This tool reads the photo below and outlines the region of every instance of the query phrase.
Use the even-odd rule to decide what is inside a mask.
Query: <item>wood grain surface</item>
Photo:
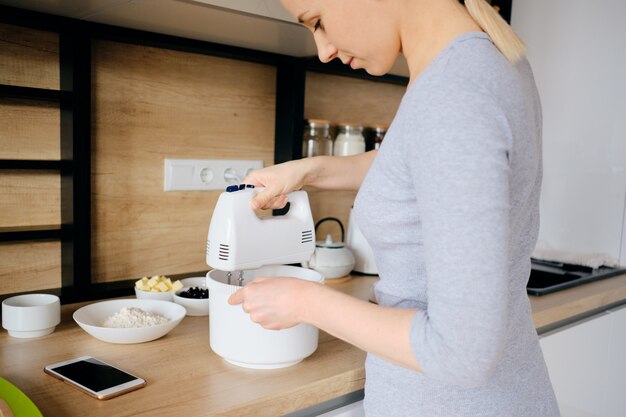
[[[55,288],[61,288],[61,245],[59,241],[34,241],[32,242],[6,242],[0,243],[0,294],[7,294]]]
[[[60,212],[60,176],[58,172],[52,171],[5,170],[0,170],[0,219],[0,227],[40,225],[59,225],[61,221]]]
[[[36,30],[19,26],[0,23],[0,84],[4,84],[49,89],[59,89],[59,39],[58,34],[50,32]]]
[[[391,123],[405,91],[405,87],[391,84],[375,82],[341,76],[308,72],[306,78],[305,105],[305,118],[326,119],[333,123],[346,122],[358,123],[368,126],[380,124],[387,125]],[[307,189],[315,221],[325,217],[336,217],[341,221],[347,234],[349,214],[357,192],[345,191],[330,191]],[[323,240],[327,234],[331,234],[334,241],[340,241],[340,230],[335,222],[324,222],[317,231],[317,240]]]
[[[4,330],[0,334],[0,367],[4,376],[30,397],[46,417],[61,417],[84,416],[89,409],[89,416],[146,417],[196,416],[261,417],[275,417],[353,392],[363,387],[365,376],[363,366],[365,356],[364,352],[321,331],[317,350],[308,358],[298,364],[287,368],[271,370],[252,370],[231,365],[212,352],[209,345],[209,319],[205,317],[186,317],[181,324],[163,338],[142,344],[121,345],[102,342],[87,334],[72,321],[71,314],[85,304],[63,305],[61,323],[51,335],[34,339],[16,339],[8,336]],[[43,366],[82,355],[92,355],[147,380],[146,387],[107,401],[98,401],[43,372]],[[351,280],[337,289],[359,296],[368,294],[373,278]]]
[[[84,416],[88,409],[90,416],[155,416],[159,417],[180,416],[193,417],[198,416],[275,417],[320,403],[363,388],[365,380],[364,364],[365,352],[320,331],[319,347],[314,354],[295,366],[276,370],[254,370],[236,367],[227,363],[211,351],[209,344],[209,323],[207,317],[186,317],[178,327],[159,340],[140,344],[119,345],[102,342],[90,336],[78,327],[71,318],[72,313],[85,304],[75,304],[62,306],[62,322],[51,335],[33,339],[16,339],[8,336],[4,330],[0,334],[0,367],[4,376],[29,396],[47,417],[62,417]],[[43,373],[43,366],[82,355],[93,355],[146,379],[148,383],[147,387],[108,401],[98,401]],[[626,274],[542,297],[530,297],[535,322],[544,325],[610,304],[616,297],[626,301]],[[376,277],[356,277],[333,287],[364,300],[369,298]]]
[[[390,124],[394,117],[405,91],[406,87],[387,83],[370,81],[342,76],[308,72],[306,79],[304,118],[326,119],[334,123],[347,122],[358,123],[367,126],[378,124]]]
[[[0,98],[0,159],[13,159],[60,160],[60,112],[58,104],[23,100]]]
[[[529,296],[531,303],[533,314],[533,320],[536,328],[539,329],[561,322],[579,314],[599,308],[626,299],[626,274],[621,276],[613,277],[543,296]]]
[[[311,208],[315,222],[326,217],[333,217],[339,219],[344,227],[346,237],[349,225],[349,214],[357,192],[347,191],[336,191],[318,190],[311,188],[307,188]],[[324,240],[327,234],[331,234],[334,241],[341,242],[341,233],[340,228],[336,222],[332,221],[327,221],[320,224],[316,231],[316,240]]]
[[[102,41],[96,41],[93,48],[93,114],[92,215],[93,227],[92,254],[93,282],[103,282],[159,274],[167,275],[208,269],[204,259],[206,236],[212,213],[220,191],[202,192],[163,192],[164,159],[258,159],[269,165],[273,164],[275,111],[275,67],[196,54]]]

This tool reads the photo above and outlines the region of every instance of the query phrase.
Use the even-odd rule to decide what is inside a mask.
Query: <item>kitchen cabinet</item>
[[[335,410],[319,415],[318,417],[364,417],[363,400],[347,405]]]
[[[540,343],[559,405],[563,417],[622,417],[626,415],[626,396],[624,396],[624,375],[626,375],[626,306],[619,309],[607,311],[586,321],[576,323],[561,330],[557,330],[541,338]]]

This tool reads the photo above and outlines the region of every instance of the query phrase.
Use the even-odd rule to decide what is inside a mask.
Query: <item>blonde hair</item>
[[[515,33],[510,26],[492,6],[485,0],[465,0],[465,6],[471,16],[475,21],[490,37],[495,45],[506,58],[510,62],[514,64],[523,58],[526,52],[526,48],[523,42]]]

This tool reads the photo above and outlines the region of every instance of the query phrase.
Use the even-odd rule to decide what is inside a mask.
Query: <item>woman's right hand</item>
[[[320,189],[333,190],[347,190],[356,191],[360,186],[372,162],[377,155],[377,151],[371,151],[351,156],[319,156],[290,161],[258,170],[253,171],[243,182],[258,187],[266,187],[251,200],[251,206],[254,210],[277,209],[283,208],[287,202],[287,193],[298,190],[307,185]]]
[[[265,187],[265,189],[255,195],[251,201],[251,207],[255,210],[278,209],[283,208],[287,202],[287,193],[301,189],[306,184],[305,181],[310,169],[310,159],[305,159],[290,161],[253,171],[248,176],[244,181],[245,184],[251,184],[257,187]]]

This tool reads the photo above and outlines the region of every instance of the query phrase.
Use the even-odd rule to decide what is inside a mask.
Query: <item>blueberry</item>
[[[204,299],[208,298],[208,289],[204,289],[197,287],[193,287],[189,289],[178,294],[182,297],[186,298],[199,299]]]

